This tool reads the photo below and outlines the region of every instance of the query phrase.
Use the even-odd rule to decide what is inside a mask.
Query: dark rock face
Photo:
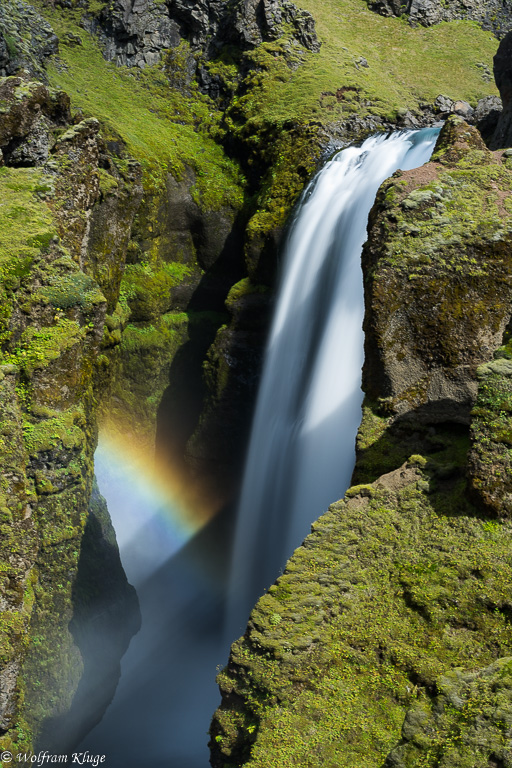
[[[106,8],[98,19],[86,24],[90,29],[98,34],[103,44],[105,58],[110,61],[114,61],[121,66],[137,66],[142,67],[154,64],[159,60],[161,51],[178,45],[181,40],[179,23],[170,17],[166,4],[149,3],[145,0],[116,0],[111,10]]]
[[[232,499],[238,490],[237,484],[243,470],[244,451],[248,438],[253,405],[256,397],[263,360],[264,343],[267,335],[271,309],[270,292],[265,286],[255,285],[246,277],[231,289],[226,302],[226,306],[231,315],[229,324],[220,328],[209,350],[204,364],[206,391],[205,405],[196,431],[188,442],[186,454],[188,462],[195,474],[206,482],[212,494],[223,502]]]
[[[396,16],[409,15],[410,24],[428,26],[441,22],[462,19],[474,20],[484,28],[491,31],[498,37],[503,37],[512,25],[512,0],[367,0],[369,7],[384,16]]]
[[[5,164],[16,166],[41,166],[47,161],[49,154],[55,143],[51,130],[56,125],[63,126],[70,120],[69,99],[66,94],[49,89],[41,82],[31,82],[21,77],[10,77],[0,80],[0,97],[5,104],[0,125],[0,146]]]
[[[70,709],[65,714],[47,721],[39,740],[39,748],[55,753],[69,752],[101,719],[115,692],[120,675],[120,660],[127,648],[131,638],[140,629],[140,613],[135,589],[128,583],[121,563],[115,535],[105,501],[94,484],[87,521],[82,539],[77,574],[73,589],[73,602],[74,610],[70,630],[79,649],[84,663],[84,671]]]
[[[182,40],[186,40],[195,50],[203,52],[210,57],[215,56],[223,45],[232,44],[244,49],[251,48],[264,41],[278,38],[283,33],[283,25],[290,24],[294,30],[294,37],[309,50],[317,51],[319,47],[311,14],[298,8],[287,0],[250,0],[246,3],[241,0],[229,6],[219,0],[199,0],[193,3],[179,0],[173,2],[159,3],[148,0],[115,0],[112,6],[102,11],[99,17],[85,22],[85,26],[98,35],[103,43],[106,58],[120,65],[142,67],[157,63],[163,50],[177,47]],[[193,72],[194,66],[193,60],[190,65]]]
[[[501,99],[494,96],[487,96],[479,101],[473,113],[473,122],[480,132],[485,142],[489,145],[493,135],[496,130],[503,109]]]
[[[507,147],[512,145],[512,33],[509,33],[501,42],[497,52],[494,58],[494,75],[496,84],[500,92],[503,105],[503,110],[490,143],[492,149]]]
[[[37,12],[34,8],[22,0],[4,0],[0,7],[0,76],[12,75],[17,73],[20,69],[26,69],[33,75],[45,80],[43,62],[50,56],[58,51],[58,39],[50,26]]]

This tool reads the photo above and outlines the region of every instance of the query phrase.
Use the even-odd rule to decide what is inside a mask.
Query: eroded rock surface
[[[37,12],[35,8],[22,0],[3,0],[0,10],[0,76],[14,75],[21,69],[25,69],[40,79],[45,79],[44,63],[47,58],[58,51],[58,39],[48,22]]]
[[[509,31],[512,25],[512,3],[508,0],[367,0],[369,7],[385,16],[408,16],[411,24],[420,24],[424,26],[429,26],[444,21],[450,21],[458,19],[467,19],[475,21],[481,25],[484,29],[488,29],[501,38]]]
[[[315,51],[319,49],[313,18],[307,11],[301,10],[288,0],[269,0],[242,2],[227,5],[219,0],[202,0],[193,4],[181,1],[161,3],[150,0],[115,0],[113,4],[105,8],[98,17],[85,22],[88,28],[97,33],[103,43],[106,58],[120,65],[144,67],[158,62],[162,51],[177,47],[184,39],[197,51],[205,52],[209,57],[218,54],[224,45],[235,45],[244,48],[253,47],[266,40],[272,40],[282,36],[285,24],[292,27],[294,37],[309,50]],[[195,70],[195,63],[192,57],[189,62],[191,76]]]

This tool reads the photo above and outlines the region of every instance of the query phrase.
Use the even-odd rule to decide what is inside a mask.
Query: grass
[[[61,38],[60,59],[49,66],[49,77],[52,85],[67,92],[71,96],[73,109],[82,109],[85,116],[93,116],[101,120],[106,138],[122,138],[129,153],[142,163],[145,171],[145,187],[161,185],[162,171],[170,170],[178,180],[182,177],[186,164],[193,168],[197,176],[196,188],[201,205],[211,211],[227,204],[238,206],[241,202],[241,188],[243,181],[236,165],[224,155],[223,150],[208,136],[208,131],[220,117],[208,98],[199,93],[196,86],[191,86],[189,94],[184,96],[176,89],[170,88],[167,79],[157,66],[142,71],[117,67],[105,61],[95,40],[77,25],[81,12],[51,10],[40,6],[41,11]],[[66,44],[63,34],[70,31],[81,38],[83,44],[70,46]]]
[[[370,11],[361,0],[307,0],[298,4],[313,14],[319,39],[322,44],[319,54],[307,53],[303,64],[294,70],[288,67],[283,57],[277,58],[273,55],[279,44],[267,44],[253,54],[254,63],[264,68],[264,73],[251,75],[253,89],[241,99],[244,113],[260,121],[269,120],[280,122],[291,119],[339,120],[361,110],[393,118],[399,109],[414,109],[419,102],[432,102],[440,94],[474,103],[483,96],[497,93],[496,86],[483,80],[481,64],[485,64],[492,68],[492,58],[497,48],[497,39],[474,22],[460,21],[440,24],[430,28],[412,28],[404,19],[384,18]],[[356,61],[362,56],[368,61],[368,68],[356,67]],[[344,92],[336,99],[336,93],[341,87],[358,89]]]

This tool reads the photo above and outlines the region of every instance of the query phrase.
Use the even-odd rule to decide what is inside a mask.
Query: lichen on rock
[[[49,24],[37,11],[34,7],[23,0],[3,0],[0,10],[0,76],[13,75],[21,69],[25,69],[40,80],[46,81],[44,64],[47,59],[58,51],[58,38]]]
[[[510,198],[511,175],[503,159],[488,152],[478,132],[454,116],[448,120],[441,134],[431,164],[415,171],[398,172],[382,186],[370,218],[369,237],[363,253],[366,305],[366,360],[363,374],[365,391],[372,399],[387,398],[387,408],[399,416],[412,412],[416,419],[432,422],[447,420],[469,422],[469,412],[476,395],[478,366],[489,360],[501,341],[510,317],[511,296],[508,291],[512,264],[509,259],[511,231]]]

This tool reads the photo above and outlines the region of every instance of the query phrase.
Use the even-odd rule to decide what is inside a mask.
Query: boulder
[[[512,263],[510,259],[510,215],[504,199],[509,198],[512,179],[505,160],[493,156],[487,149],[477,130],[455,115],[447,120],[438,142],[432,162],[422,168],[397,174],[382,186],[370,216],[368,241],[363,252],[363,270],[368,277],[365,283],[365,362],[363,372],[363,387],[370,399],[387,398],[387,409],[401,420],[405,417],[431,423],[449,420],[468,424],[478,385],[477,367],[491,359],[510,320]]]

